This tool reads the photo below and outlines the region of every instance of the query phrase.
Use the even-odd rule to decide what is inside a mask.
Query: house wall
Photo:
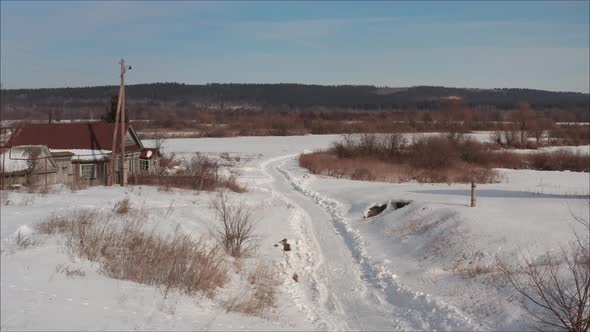
[[[23,185],[42,186],[47,182],[48,185],[57,184],[76,184],[90,186],[103,185],[107,185],[108,177],[108,169],[109,165],[108,161],[102,161],[84,162],[73,160],[69,157],[55,157],[53,163],[47,163],[48,170],[45,172],[45,161],[41,160],[36,166],[35,172],[29,177],[23,174],[7,176],[5,181],[6,185]],[[157,158],[153,158],[149,160],[150,164],[148,173],[140,170],[140,153],[133,153],[126,156],[128,171],[127,173],[128,179],[133,176],[151,174],[155,172],[157,165]],[[81,164],[90,164],[96,164],[96,179],[81,179]],[[115,172],[114,183],[119,185],[119,158],[117,158],[115,164]]]
[[[126,154],[127,171],[127,179],[129,180],[130,177],[140,174],[139,155],[141,154],[138,152],[134,152],[132,153]],[[120,183],[119,179],[120,177],[119,172],[120,174],[120,168],[119,163],[120,159],[118,155],[115,161],[115,172],[114,183]]]
[[[139,169],[138,174],[141,175],[150,175],[155,174],[157,173],[157,169],[159,165],[157,157],[154,157],[150,159],[146,159],[144,160],[148,160],[149,164],[148,169],[147,171]]]
[[[24,173],[16,174],[5,175],[4,181],[4,185],[9,186],[14,185],[18,185],[35,187],[47,185],[52,185],[61,183],[57,181],[56,171],[52,172],[44,173],[39,173],[28,175]]]
[[[68,185],[74,183],[74,172],[71,160],[71,156],[66,158],[53,158],[57,166],[56,181],[58,183],[62,183]]]
[[[108,161],[96,161],[94,162],[72,162],[73,176],[73,183],[81,185],[93,186],[100,185],[107,185],[107,176]],[[97,168],[96,171],[96,179],[85,179],[81,178],[81,164],[95,164]]]

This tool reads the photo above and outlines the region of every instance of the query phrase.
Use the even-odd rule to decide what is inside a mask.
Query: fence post
[[[476,185],[474,180],[472,178],[471,185],[471,207],[475,207],[476,205]]]
[[[45,177],[44,175],[45,181],[45,191],[47,191],[48,190],[47,185],[48,187],[47,174],[47,158],[43,159],[45,160],[45,165],[44,169],[45,168],[44,172],[45,174],[44,173]]]

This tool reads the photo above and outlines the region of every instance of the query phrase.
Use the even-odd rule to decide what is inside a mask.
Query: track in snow
[[[303,273],[301,282],[289,291],[297,305],[319,329],[341,330],[473,330],[478,328],[454,308],[430,299],[427,295],[409,290],[397,282],[394,274],[371,262],[370,257],[366,254],[360,235],[350,228],[337,203],[310,191],[281,166],[288,162],[294,162],[295,154],[268,160],[261,165],[262,170],[269,178],[272,192],[280,197],[291,209],[289,220],[295,237],[299,238],[291,255],[287,255],[287,263],[294,272]]]

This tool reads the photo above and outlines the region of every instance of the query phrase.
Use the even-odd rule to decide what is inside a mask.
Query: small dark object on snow
[[[298,282],[299,277],[297,273],[293,273],[292,279],[296,282]]]
[[[410,204],[412,202],[410,201],[393,201],[392,204],[394,205],[394,209],[396,210],[404,207]]]
[[[283,240],[278,243],[281,243],[283,246],[283,250],[286,251],[291,251],[291,249],[290,245],[287,241],[287,239],[283,239]]]
[[[278,244],[275,244],[272,246],[277,247],[278,247]]]
[[[387,207],[387,204],[382,204],[384,205],[378,205],[370,207],[365,218],[369,218],[377,215],[384,211]]]

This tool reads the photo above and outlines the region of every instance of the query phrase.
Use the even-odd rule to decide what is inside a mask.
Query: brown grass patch
[[[125,198],[115,203],[114,208],[113,206],[113,211],[118,214],[125,215],[123,214],[128,214],[131,209],[131,204],[129,198]]]
[[[276,305],[276,299],[280,283],[277,271],[265,264],[259,264],[255,270],[249,274],[247,279],[250,286],[241,296],[235,297],[223,304],[227,312],[234,311],[256,316],[267,317],[270,312]]]
[[[95,211],[78,211],[62,216],[53,216],[47,221],[37,226],[37,231],[44,234],[62,234],[65,238],[66,248],[70,254],[98,263],[102,272],[111,277],[161,287],[166,295],[170,289],[189,294],[201,292],[212,297],[217,287],[222,287],[226,280],[227,268],[223,249],[217,246],[211,246],[204,240],[194,240],[189,236],[177,232],[166,240],[144,231],[140,223],[132,220],[116,221],[100,215]]]
[[[565,171],[565,170],[581,172],[590,172],[590,155],[579,152],[575,152],[565,149],[561,149],[556,151],[548,152],[518,153],[508,151],[494,152],[494,158],[492,165],[496,167],[515,169],[527,169],[553,171]]]
[[[160,167],[158,174],[137,176],[130,178],[130,184],[159,186],[163,191],[167,191],[171,188],[177,188],[208,191],[214,191],[223,188],[236,192],[245,192],[246,188],[240,185],[237,181],[238,175],[234,171],[229,177],[221,174],[221,166],[216,162],[198,153],[196,156],[187,161],[176,161],[172,155],[166,159],[165,165]],[[172,172],[171,165],[179,167]]]
[[[375,159],[363,159],[341,158],[326,152],[318,152],[314,153],[302,154],[299,158],[299,165],[308,169],[312,174],[325,175],[341,178],[348,178],[356,180],[395,182],[403,182],[409,180],[409,167],[406,165],[398,165],[389,163]]]

